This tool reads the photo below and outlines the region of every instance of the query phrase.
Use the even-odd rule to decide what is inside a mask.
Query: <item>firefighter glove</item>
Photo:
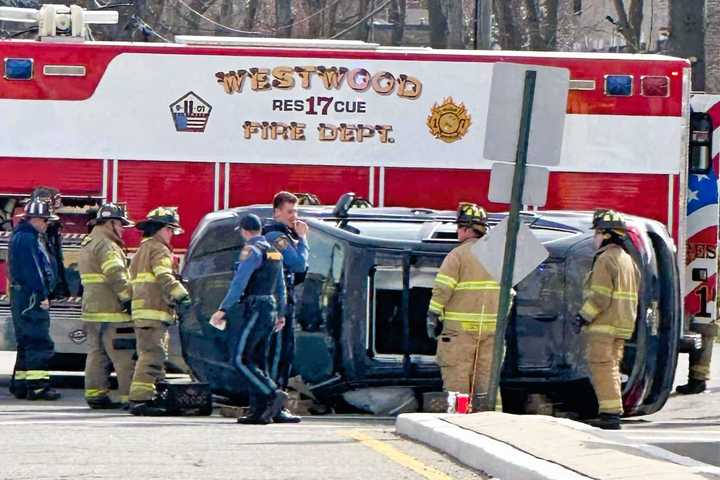
[[[438,314],[432,312],[428,312],[426,320],[427,332],[428,337],[434,339],[438,337],[442,331],[443,327],[443,323],[439,318]]]
[[[573,329],[576,334],[580,334],[582,330],[582,327],[588,324],[589,322],[582,316],[578,314],[575,318],[573,322]]]
[[[190,309],[192,305],[192,301],[189,295],[187,295],[177,301],[176,308],[177,313],[179,318],[182,319],[184,316]]]
[[[131,300],[127,300],[127,301],[122,302],[121,306],[122,310],[123,311],[131,315],[132,311],[132,307],[131,306],[132,304]]]

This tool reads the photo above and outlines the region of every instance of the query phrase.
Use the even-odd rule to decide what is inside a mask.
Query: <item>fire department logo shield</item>
[[[447,143],[451,143],[460,139],[466,134],[471,122],[471,117],[463,103],[456,104],[451,97],[447,97],[439,106],[436,102],[431,109],[431,115],[427,117],[426,123],[431,133],[434,137]]]
[[[170,109],[176,130],[179,132],[196,132],[201,133],[205,130],[212,109],[211,105],[193,92],[190,92],[185,95],[171,104]]]

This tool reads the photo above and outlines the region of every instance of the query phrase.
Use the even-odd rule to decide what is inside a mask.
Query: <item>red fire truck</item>
[[[58,188],[73,211],[108,200],[127,203],[132,218],[139,219],[157,205],[177,206],[187,233],[176,240],[181,254],[195,226],[206,213],[234,206],[267,202],[277,190],[311,192],[330,204],[343,192],[354,191],[377,205],[453,209],[460,200],[476,201],[494,212],[508,207],[487,201],[490,161],[482,157],[492,66],[499,61],[567,68],[571,76],[562,160],[551,172],[547,209],[589,210],[604,206],[663,222],[679,246],[678,259],[684,270],[686,320],[709,322],[715,319],[718,223],[718,152],[715,131],[720,122],[720,98],[690,95],[690,64],[682,59],[653,55],[486,51],[442,51],[420,48],[393,48],[360,42],[208,37],[176,37],[176,44],[149,44],[82,41],[83,25],[61,37],[40,17],[40,40],[0,40],[3,75],[0,91],[0,207],[8,221],[17,203],[39,184]],[[128,245],[137,246],[138,234],[128,231]],[[82,24],[82,13],[75,10],[67,14]],[[83,337],[73,329],[56,334]],[[83,222],[77,222],[74,234],[83,233]]]

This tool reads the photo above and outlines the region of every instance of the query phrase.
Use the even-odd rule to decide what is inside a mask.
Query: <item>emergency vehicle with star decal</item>
[[[546,210],[584,210],[605,207],[662,222],[678,244],[678,260],[684,267],[685,321],[712,322],[716,317],[718,210],[718,153],[719,99],[708,95],[691,98],[689,61],[656,55],[486,51],[459,51],[385,47],[363,42],[178,36],[172,44],[127,43],[83,41],[86,27],[101,13],[46,4],[41,10],[3,9],[3,20],[21,17],[38,22],[39,40],[0,40],[0,128],[4,139],[0,146],[0,207],[4,208],[6,230],[15,205],[37,185],[52,185],[77,206],[113,201],[127,203],[131,218],[140,218],[157,205],[177,205],[186,233],[175,240],[181,254],[197,224],[207,212],[267,201],[279,190],[313,193],[328,203],[350,189],[377,205],[453,209],[459,201],[474,201],[495,212],[508,207],[487,201],[491,160],[482,158],[492,67],[498,61],[567,68],[571,76],[562,159],[552,170]],[[129,230],[126,240],[131,248],[139,243],[139,234]],[[0,277],[6,274],[0,259]]]

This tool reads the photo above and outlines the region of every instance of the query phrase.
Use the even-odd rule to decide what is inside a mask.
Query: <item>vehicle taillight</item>
[[[605,75],[605,94],[611,96],[631,96],[633,93],[633,77],[629,75]]]
[[[4,61],[4,78],[10,80],[30,80],[33,76],[33,60],[26,58],[6,58]]]
[[[646,76],[641,78],[641,95],[649,97],[668,97],[670,93],[670,87],[669,78],[664,76]]]

